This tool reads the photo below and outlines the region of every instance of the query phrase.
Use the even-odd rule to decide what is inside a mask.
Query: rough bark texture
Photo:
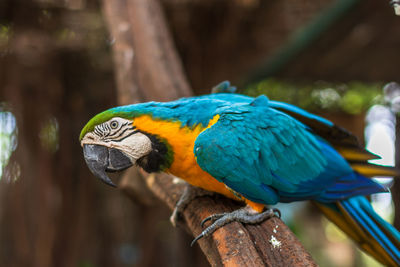
[[[183,72],[182,67],[177,54],[174,48],[172,40],[167,28],[160,4],[156,1],[148,1],[135,0],[131,1],[103,1],[105,14],[113,39],[114,45],[113,49],[116,69],[119,100],[120,104],[129,104],[140,101],[147,100],[167,101],[176,99],[176,98],[190,95],[191,91]]]
[[[212,266],[316,266],[311,257],[304,249],[302,245],[285,224],[279,218],[273,218],[257,225],[243,225],[239,223],[232,223],[225,226],[216,231],[211,238],[202,238],[198,243]],[[238,204],[223,197],[215,197],[205,196],[192,201],[183,213],[185,222],[184,228],[196,237],[203,230],[200,226],[200,222],[205,218],[213,214],[229,211],[239,208]],[[146,178],[146,183],[155,195],[168,205],[169,209],[173,209],[182,192],[183,184],[176,183],[172,177],[167,175],[151,175]]]
[[[116,1],[103,1],[103,7],[114,43],[113,47],[120,103],[125,104],[145,100],[171,100],[183,96],[187,96],[191,93],[179,60],[174,48],[159,2],[155,0],[144,1],[136,0],[131,1],[123,0]],[[199,241],[200,246],[212,266],[315,266],[311,257],[292,233],[277,217],[258,225],[250,225],[244,226],[238,223],[231,223],[216,231],[211,238],[204,238]],[[238,207],[235,203],[223,198],[214,199],[209,197],[203,197],[193,201],[184,211],[185,227],[194,237],[201,232],[200,223],[202,219],[214,213],[232,210]],[[182,185],[178,183],[170,176],[164,175],[151,176],[142,175],[149,189],[172,209],[182,192]],[[142,192],[142,186],[132,182],[136,178],[129,175],[124,176],[122,183],[126,191],[138,198],[135,192]]]

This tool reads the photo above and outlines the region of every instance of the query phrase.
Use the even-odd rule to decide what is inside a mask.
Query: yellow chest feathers
[[[197,163],[193,152],[194,144],[197,137],[205,128],[200,125],[192,128],[186,127],[182,127],[180,122],[175,122],[159,120],[155,120],[147,115],[143,115],[134,119],[134,125],[137,129],[157,136],[167,141],[173,151],[173,161],[170,167],[165,171],[185,180],[190,184],[212,191],[219,193],[231,198],[235,198],[230,190],[228,190],[224,184],[216,180],[209,174],[201,169]],[[218,120],[218,115],[210,121],[209,127]]]

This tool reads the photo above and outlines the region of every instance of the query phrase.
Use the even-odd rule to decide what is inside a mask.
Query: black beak
[[[129,157],[122,152],[120,150],[99,145],[84,145],[83,148],[84,157],[87,164],[92,173],[105,183],[111,186],[116,187],[116,186],[107,175],[106,172],[113,172],[125,170],[133,165]]]

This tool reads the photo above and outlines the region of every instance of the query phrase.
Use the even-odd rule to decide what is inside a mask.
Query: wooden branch
[[[159,2],[155,0],[119,0],[111,1],[103,0],[103,8],[114,42],[113,49],[120,104],[126,104],[146,100],[172,100],[178,97],[190,95],[190,90],[174,47]],[[212,266],[316,266],[311,257],[304,249],[300,242],[280,219],[274,218],[257,225],[244,225],[234,222],[219,229],[209,238],[202,238],[198,243]],[[239,207],[237,203],[222,197],[215,199],[208,197],[201,197],[193,201],[184,211],[184,222],[183,227],[195,237],[202,231],[200,224],[201,220],[212,214],[222,212],[231,211]],[[176,183],[173,177],[166,175],[142,175],[149,189],[172,210],[180,196],[182,191],[182,183]],[[135,177],[125,176],[122,183],[124,188],[134,195],[143,191],[141,187],[131,182]]]
[[[286,225],[278,218],[273,218],[257,225],[244,225],[235,222],[227,225],[219,229],[213,234],[212,238],[203,238],[198,241],[201,248],[207,257],[212,266],[316,266],[310,255]],[[193,200],[185,210],[184,215],[186,229],[195,237],[203,230],[200,226],[200,222],[205,218],[212,214],[235,210],[241,206],[223,197],[214,198],[206,196]],[[183,188],[183,184],[177,184],[171,176],[165,175],[149,175],[146,179],[146,183],[154,194],[160,199],[167,204],[170,209],[173,209],[182,192]]]

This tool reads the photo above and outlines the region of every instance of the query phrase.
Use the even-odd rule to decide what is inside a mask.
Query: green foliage
[[[0,24],[0,55],[6,53],[8,49],[8,47],[9,41],[12,35],[12,31],[10,26],[8,25],[6,25]]]
[[[54,117],[49,119],[43,123],[39,133],[39,137],[41,142],[41,145],[47,150],[52,153],[56,152],[58,150],[59,146],[59,129],[57,120]]]
[[[84,260],[80,262],[78,266],[81,267],[92,267],[97,266],[90,261],[88,260]]]
[[[307,110],[315,112],[321,111],[342,112],[350,114],[358,114],[365,111],[374,104],[383,103],[382,89],[382,84],[377,83],[369,84],[358,82],[350,82],[346,84],[341,84],[329,83],[320,81],[308,84],[302,83],[293,83],[285,81],[281,81],[276,79],[268,79],[250,86],[244,90],[244,93],[253,96],[257,96],[261,94],[265,94],[272,100],[281,101],[291,103]]]

